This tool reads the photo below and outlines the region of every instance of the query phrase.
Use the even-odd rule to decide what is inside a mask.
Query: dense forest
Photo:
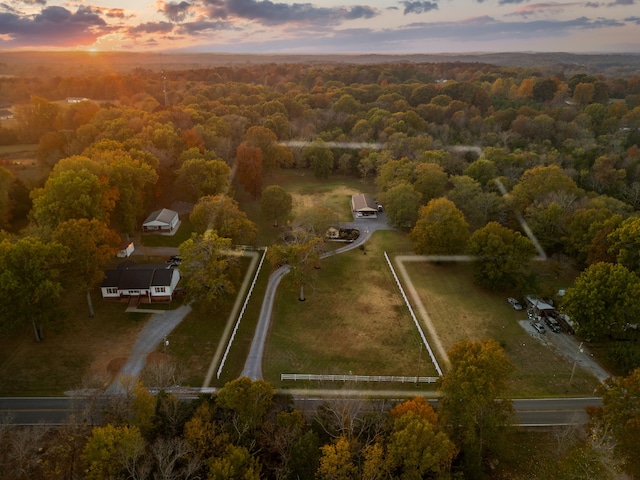
[[[195,302],[207,305],[230,292],[239,271],[223,253],[233,244],[254,244],[257,229],[235,203],[230,175],[253,197],[261,198],[264,177],[276,169],[307,169],[320,181],[336,174],[373,180],[390,223],[409,234],[417,254],[471,254],[477,257],[476,281],[485,288],[551,295],[527,267],[536,255],[548,258],[559,272],[570,267],[581,272],[566,295],[562,308],[574,319],[580,337],[605,343],[609,365],[630,378],[610,384],[611,392],[637,387],[640,356],[637,319],[640,315],[640,75],[617,75],[550,68],[500,66],[482,63],[393,63],[369,64],[270,63],[185,70],[152,71],[141,67],[129,72],[0,78],[0,102],[11,115],[0,122],[0,146],[37,144],[37,163],[48,175],[37,182],[21,179],[11,154],[4,154],[0,174],[0,309],[4,330],[31,323],[37,340],[64,289],[78,286],[90,296],[121,239],[136,232],[147,211],[163,196],[197,204],[191,217],[196,233],[183,247],[185,281]],[[18,479],[46,473],[46,478],[270,478],[481,478],[500,454],[508,411],[490,411],[501,390],[488,392],[488,401],[469,414],[445,403],[438,415],[418,400],[397,406],[388,413],[352,415],[348,408],[322,407],[309,422],[283,398],[274,403],[269,385],[240,380],[213,397],[186,404],[164,393],[151,400],[140,390],[117,412],[112,408],[93,429],[86,425],[60,433],[64,441],[22,467],[18,446],[1,457]],[[637,427],[617,424],[607,405],[592,415],[593,425],[612,426],[626,470],[638,472],[636,448],[628,441]],[[294,239],[296,246],[278,251],[290,262],[314,253],[331,218],[313,218]],[[558,469],[588,465],[593,478],[607,478],[595,453],[581,444]],[[263,209],[275,218],[286,217],[291,205],[283,192],[265,191]],[[482,425],[495,436],[495,451],[477,449],[477,412],[492,418]],[[465,379],[451,375],[440,387],[458,400],[457,383]],[[496,347],[487,343],[461,346],[461,357],[481,355],[473,349]],[[538,244],[533,246],[521,225],[529,226]],[[215,288],[199,288],[205,276]],[[212,231],[211,221],[226,215]],[[455,426],[470,418],[467,430]],[[210,252],[203,266],[202,251]]]

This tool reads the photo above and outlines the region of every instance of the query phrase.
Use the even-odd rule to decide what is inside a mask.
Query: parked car
[[[182,257],[178,255],[174,255],[169,258],[166,263],[169,264],[170,267],[175,267],[180,265],[182,261]]]
[[[546,333],[546,331],[543,325],[540,323],[536,321],[534,321],[533,323],[532,321],[532,325],[538,332],[538,333],[542,334]]]
[[[509,297],[507,300],[510,305],[515,309],[513,310],[519,311],[523,309],[522,305],[514,298],[513,297]]]
[[[560,325],[555,318],[547,316],[545,316],[545,321],[546,323],[552,331],[556,333],[560,333],[562,329],[561,329]]]

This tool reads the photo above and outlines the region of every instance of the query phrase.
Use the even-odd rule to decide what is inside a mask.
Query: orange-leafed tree
[[[237,166],[237,171],[238,179],[243,186],[246,192],[250,194],[255,198],[259,197],[262,190],[262,169],[263,155],[260,148],[247,145],[243,143],[238,147],[236,156]]]

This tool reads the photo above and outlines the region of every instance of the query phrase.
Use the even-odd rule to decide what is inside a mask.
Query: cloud
[[[123,19],[128,17],[123,9],[117,8],[110,8],[108,9],[104,9],[103,14],[109,18],[114,18]]]
[[[190,51],[254,52],[311,53],[324,53],[328,52],[343,53],[371,52],[374,44],[376,53],[435,52],[445,51],[442,45],[456,45],[457,51],[475,51],[499,49],[509,52],[519,41],[521,45],[540,44],[532,41],[543,38],[555,41],[568,37],[577,31],[592,30],[611,27],[620,27],[624,24],[614,20],[590,19],[584,17],[563,21],[558,20],[516,21],[499,21],[489,15],[471,18],[458,22],[417,22],[400,28],[379,30],[363,28],[335,30],[324,35],[315,37],[300,34],[295,38],[288,37],[275,40],[262,40],[258,42],[218,42],[210,47],[190,48]]]
[[[254,0],[203,0],[209,18],[225,20],[231,18],[248,20],[270,26],[290,23],[305,24],[317,24],[337,25],[347,20],[372,18],[380,13],[375,8],[365,5],[359,5],[347,7],[317,7],[309,3],[295,3],[291,4],[281,3],[275,3],[269,0],[258,1]]]
[[[638,25],[640,25],[640,17],[636,17],[635,16],[631,17],[628,17],[624,19],[626,22],[630,22],[634,23]]]
[[[607,4],[608,7],[623,6],[628,6],[633,5],[635,4],[635,0],[614,0],[614,1]]]
[[[164,14],[169,20],[176,22],[180,22],[184,20],[186,16],[190,14],[193,7],[192,3],[186,1],[182,1],[178,3],[172,2],[164,2],[160,1],[158,4],[158,11]]]
[[[505,15],[508,16],[521,16],[526,18],[532,15],[541,14],[556,14],[564,11],[566,7],[582,6],[582,3],[563,3],[549,2],[547,3],[543,3],[529,4],[518,7],[515,11]]]
[[[432,10],[438,10],[438,4],[434,2],[424,1],[402,1],[400,2],[404,7],[404,15],[411,13],[421,14],[422,13],[426,13]]]
[[[599,8],[599,7],[604,5],[604,4],[597,2],[593,2],[589,1],[584,4],[584,6],[591,8]]]
[[[232,22],[220,21],[215,21],[199,20],[197,21],[184,23],[179,26],[178,33],[189,35],[196,35],[209,34],[214,32],[237,29],[237,28]]]
[[[18,10],[11,6],[5,3],[0,3],[0,11],[7,13],[18,14],[19,12]]]
[[[498,4],[501,5],[514,4],[518,4],[522,3],[527,0],[499,0]]]
[[[151,34],[160,33],[164,34],[169,33],[173,30],[175,24],[168,22],[145,22],[147,23],[140,24],[134,27],[128,29],[129,34],[133,36],[137,36],[141,34]]]
[[[42,9],[38,14],[27,16],[21,16],[11,13],[0,13],[0,31],[5,35],[0,43],[0,47],[8,47],[25,45],[32,46],[65,47],[91,44],[100,36],[112,30],[100,16],[98,11],[90,7],[80,6],[75,13],[63,7],[51,6]]]

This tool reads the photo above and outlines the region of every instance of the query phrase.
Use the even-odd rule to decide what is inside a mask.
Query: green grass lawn
[[[275,184],[279,185],[293,196],[293,207],[292,218],[306,208],[320,204],[330,209],[336,213],[336,220],[340,222],[348,222],[353,220],[350,207],[351,195],[355,193],[374,193],[376,188],[370,181],[344,176],[333,176],[325,180],[317,180],[308,170],[288,169],[275,172],[264,178],[264,187]],[[241,209],[247,213],[248,218],[257,224],[258,230],[257,245],[271,245],[277,243],[281,238],[286,222],[281,222],[280,227],[273,227],[273,219],[264,218],[261,211],[260,199],[254,199],[244,191],[241,185],[237,184],[234,198],[238,201]]]
[[[383,256],[385,249],[392,248],[409,249],[407,237],[397,232],[376,232],[366,247],[365,253],[358,249],[322,260],[315,279],[305,290],[306,302],[298,301],[298,288],[291,284],[291,278],[285,277],[278,291],[270,335],[266,348],[263,370],[266,379],[278,386],[285,386],[280,381],[280,373],[383,375],[426,376],[435,374],[435,370],[423,351],[420,372],[418,366],[420,351],[419,336],[397,288]],[[287,381],[286,386],[301,386]]]
[[[596,379],[580,369],[576,370],[571,389],[569,385],[572,364],[528,334],[517,321],[526,319],[526,311],[514,311],[506,301],[508,294],[504,292],[492,292],[480,288],[473,283],[470,264],[453,264],[439,265],[423,262],[406,262],[406,268],[423,302],[446,349],[450,348],[456,342],[467,339],[493,338],[501,344],[516,368],[510,394],[515,397],[527,397],[573,395],[591,395],[598,383]]]
[[[125,313],[126,304],[103,302],[97,293],[92,294],[96,316],[89,319],[86,296],[69,292],[63,302],[64,318],[44,326],[45,341],[35,342],[30,324],[0,336],[0,396],[25,396],[62,395],[67,390],[79,388],[89,383],[93,386],[104,386],[109,383],[112,373],[110,369],[127,357],[137,333],[142,327],[149,315]]]
[[[193,227],[187,215],[180,216],[181,224],[177,232],[173,236],[163,235],[145,234],[141,235],[141,241],[143,246],[158,247],[177,247],[190,238],[193,231]]]

